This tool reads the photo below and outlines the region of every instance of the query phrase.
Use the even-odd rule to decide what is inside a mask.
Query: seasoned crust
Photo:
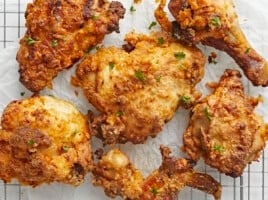
[[[4,110],[1,121],[0,140],[0,162],[1,166],[0,171],[0,178],[9,183],[13,178],[18,180],[21,184],[28,185],[35,187],[43,183],[50,183],[56,181],[76,186],[82,183],[87,172],[92,168],[91,149],[90,143],[91,137],[86,119],[71,103],[48,96],[36,96],[30,98],[11,102]]]
[[[214,85],[215,89],[214,93],[204,98],[192,109],[192,116],[188,127],[183,136],[184,148],[192,160],[197,160],[202,156],[207,164],[230,176],[235,177],[240,176],[247,164],[257,160],[265,146],[265,142],[267,139],[268,129],[261,117],[254,113],[254,107],[258,104],[258,100],[253,98],[247,97],[244,93],[243,85],[240,79],[241,75],[237,70],[226,70],[221,78],[219,83]]]
[[[37,0],[28,4],[25,16],[26,18],[26,26],[27,30],[25,35],[20,41],[20,47],[17,54],[17,60],[19,64],[20,81],[30,90],[34,92],[38,92],[46,87],[52,87],[52,79],[62,70],[70,67],[84,55],[89,48],[96,45],[102,41],[105,35],[114,31],[119,32],[119,19],[123,17],[125,10],[120,2],[113,2],[110,3],[106,0],[95,0],[91,1],[83,0],[74,1],[48,0]]]
[[[175,20],[172,24],[172,33],[185,42],[193,44],[196,44],[200,42],[205,45],[211,46],[217,49],[224,51],[230,55],[242,69],[247,77],[252,83],[253,85],[260,86],[268,86],[268,64],[265,58],[262,57],[249,43],[240,27],[233,0],[172,0],[168,2],[168,7]],[[169,20],[162,20],[166,18],[166,15],[163,9],[166,1],[165,0],[161,0],[159,6],[156,11],[156,17],[161,26],[167,31],[171,31],[169,27],[171,26]]]
[[[221,188],[220,184],[208,175],[196,172],[191,168],[196,164],[193,162],[183,158],[177,158],[170,156],[171,151],[168,147],[161,146],[162,162],[161,166],[144,179],[139,171],[131,163],[126,155],[125,155],[117,149],[111,150],[105,155],[101,159],[94,167],[92,173],[93,185],[103,187],[106,194],[111,197],[121,196],[123,199],[134,200],[161,200],[166,199],[175,200],[182,189],[186,186],[192,187],[213,195],[216,200],[220,199],[221,193]]]
[[[129,141],[133,143],[142,143],[150,136],[155,137],[162,129],[165,123],[172,118],[178,106],[189,107],[200,97],[200,93],[196,91],[194,87],[203,78],[205,58],[203,54],[195,47],[184,46],[165,32],[161,32],[153,33],[148,36],[141,34],[131,33],[126,35],[125,41],[134,49],[129,52],[115,47],[103,48],[99,49],[97,53],[93,55],[89,55],[77,66],[76,75],[72,80],[73,84],[82,88],[86,97],[102,114],[94,119],[91,124],[92,131],[102,138],[106,144],[112,144],[117,142],[124,143]],[[186,97],[187,101],[182,101],[182,97]]]

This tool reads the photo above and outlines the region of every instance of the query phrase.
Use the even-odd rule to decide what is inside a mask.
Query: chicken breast
[[[254,107],[258,104],[258,100],[247,96],[244,93],[243,86],[240,79],[241,75],[237,70],[226,70],[217,85],[214,85],[215,89],[214,93],[202,99],[192,110],[192,116],[188,127],[183,137],[184,149],[192,159],[197,161],[200,157],[204,158],[206,164],[219,170],[220,172],[233,177],[237,177],[242,175],[243,171],[247,164],[257,160],[265,146],[268,134],[268,129],[262,118],[258,115],[254,113]]]
[[[70,0],[66,1],[60,0],[34,0],[33,3],[28,3],[25,15],[26,19],[26,26],[27,30],[24,36],[20,41],[20,47],[17,54],[17,59],[19,66],[20,80],[24,86],[33,92],[37,92],[47,87],[52,87],[52,79],[62,70],[70,67],[84,55],[88,51],[103,40],[105,35],[114,31],[119,32],[119,19],[123,17],[125,10],[121,3],[114,1],[110,3],[106,0],[94,0],[90,1],[84,0]]]
[[[91,136],[88,128],[88,124],[85,118],[71,103],[48,96],[36,96],[30,98],[11,102],[5,109],[2,116],[1,123],[2,129],[0,129],[0,178],[6,182],[10,182],[13,178],[18,180],[23,185],[37,186],[43,183],[50,183],[56,181],[77,186],[82,183],[86,174],[92,167],[91,144],[90,146]]]
[[[178,193],[186,186],[192,187],[213,195],[215,199],[220,199],[221,193],[221,187],[219,183],[210,176],[208,175],[196,172],[192,168],[194,164],[187,159],[171,157],[169,148],[161,146],[161,151],[163,160],[161,166],[150,174],[145,180],[139,171],[132,165],[127,156],[120,152],[118,149],[112,150],[102,157],[100,161],[94,166],[93,173],[93,185],[103,187],[106,194],[111,197],[121,196],[123,199],[134,200],[161,200],[166,199],[173,200],[177,199]]]
[[[235,10],[235,6],[232,0],[170,0],[168,6],[169,9],[176,21],[171,25],[166,16],[163,10],[166,0],[161,0],[160,4],[156,11],[156,18],[164,29],[170,31],[172,30],[173,34],[185,42],[195,44],[200,42],[205,45],[211,46],[217,49],[224,51],[230,55],[242,69],[249,80],[256,86],[268,86],[268,63],[250,44],[246,38],[239,24],[238,18]]]
[[[195,90],[195,85],[203,78],[205,60],[204,56],[199,49],[182,45],[168,34],[163,32],[152,33],[150,36],[130,32],[125,39],[127,42],[123,49],[112,47],[99,49],[97,53],[93,55],[89,55],[77,66],[76,75],[72,81],[73,84],[82,88],[86,97],[102,114],[94,118],[91,124],[91,128],[93,132],[103,139],[105,144],[124,143],[129,141],[133,143],[142,143],[150,136],[155,137],[162,129],[165,123],[172,118],[178,106],[188,107],[200,97],[200,93]]]

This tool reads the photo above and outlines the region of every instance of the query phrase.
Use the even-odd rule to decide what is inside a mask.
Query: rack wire
[[[221,183],[223,187],[223,191],[222,200],[268,200],[268,149],[266,148],[261,157],[259,162],[256,162],[248,166],[244,173],[241,177],[235,179],[227,177],[208,167],[203,164],[199,165],[198,169],[211,175]],[[17,45],[19,38],[21,38],[25,31],[24,22],[25,24],[24,13],[28,0],[0,0],[0,49],[9,48],[7,47]],[[8,184],[0,181],[0,200],[26,200],[29,198],[23,193],[28,189],[16,183]],[[189,188],[181,193],[179,199],[186,200],[190,199],[192,200],[211,199],[211,197],[192,189]]]

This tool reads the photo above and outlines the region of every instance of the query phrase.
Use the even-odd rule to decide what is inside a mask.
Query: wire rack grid
[[[211,175],[221,183],[223,187],[223,193],[222,200],[267,200],[268,198],[268,149],[266,148],[261,157],[259,162],[255,162],[247,167],[244,173],[241,177],[235,179],[222,175],[216,171],[203,165],[200,170],[205,172]],[[28,0],[0,0],[0,49],[2,49],[16,45],[25,32],[25,28],[24,23],[25,23],[24,14]],[[7,184],[0,181],[0,200],[28,200],[29,196],[25,194],[28,190],[27,187],[21,186],[17,183]],[[183,191],[179,198],[180,199],[190,199],[192,200],[211,199],[211,197],[192,189],[188,188],[187,190]],[[189,195],[189,190],[190,192],[190,198]]]

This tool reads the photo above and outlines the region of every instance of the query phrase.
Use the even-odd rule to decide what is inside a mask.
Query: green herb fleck
[[[26,41],[28,45],[32,45],[38,42],[38,41],[35,40],[30,37],[26,37],[25,40]]]
[[[116,113],[118,117],[120,117],[124,115],[124,112],[123,111],[119,111]]]
[[[210,115],[207,107],[205,107],[203,111],[204,111],[204,113],[209,121],[211,121],[211,115]]]
[[[157,25],[158,24],[154,21],[152,22],[151,23],[148,28],[149,30],[153,29],[151,28]]]
[[[109,65],[109,69],[112,70],[114,68],[115,64],[114,62],[110,62]]]
[[[156,79],[157,82],[160,82],[161,80],[161,76],[158,76]]]
[[[251,49],[252,48],[248,48],[245,50],[245,54],[248,54]]]
[[[52,94],[47,95],[49,96],[52,97],[56,97]]]
[[[94,15],[90,18],[93,20],[99,19],[98,18],[99,16]]]
[[[185,56],[186,56],[184,52],[177,52],[175,53],[174,54],[174,55],[177,60],[181,60],[185,58]]]
[[[134,6],[132,5],[130,8],[131,13],[132,12],[135,12],[136,10]]]
[[[64,146],[62,148],[64,152],[68,152],[69,148],[70,147]]]
[[[34,144],[34,140],[31,139],[27,141],[27,144],[32,145]]]
[[[217,151],[221,153],[225,151],[224,147],[220,145],[216,144],[214,144],[213,149],[215,151]]]
[[[67,41],[67,37],[65,36],[62,38],[63,42],[66,42]]]
[[[75,136],[78,132],[79,131],[75,128],[73,132],[73,136]]]
[[[56,47],[58,44],[57,40],[52,40],[51,45],[52,47]]]
[[[87,49],[86,53],[89,53],[96,48],[95,46],[91,46]]]
[[[158,38],[158,43],[159,45],[163,45],[164,43],[164,39],[165,38],[162,37]]]
[[[210,63],[214,64],[215,66],[218,62],[214,59],[213,60],[212,59]]]
[[[214,27],[220,28],[221,26],[221,22],[219,17],[214,17],[211,19],[211,23],[210,21],[211,26],[216,26]]]
[[[23,96],[25,95],[25,92],[21,92],[20,95]]]
[[[181,96],[180,101],[185,104],[187,104],[191,102],[191,97],[187,96]]]
[[[154,187],[153,188],[152,186],[151,191],[154,195],[157,195],[159,193],[157,189]]]
[[[135,77],[141,81],[144,81],[145,79],[143,72],[139,69],[135,74]]]

